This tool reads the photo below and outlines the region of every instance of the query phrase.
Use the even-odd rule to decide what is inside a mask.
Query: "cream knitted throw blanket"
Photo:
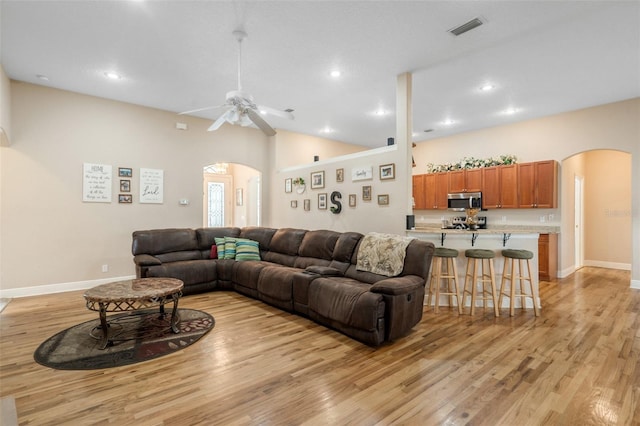
[[[403,270],[406,253],[406,248],[413,238],[389,234],[375,233],[370,233],[364,236],[358,251],[356,268],[357,270],[370,272],[390,277],[399,275]]]

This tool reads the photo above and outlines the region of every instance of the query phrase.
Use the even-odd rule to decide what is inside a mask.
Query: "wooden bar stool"
[[[433,263],[428,296],[428,306],[431,306],[432,297],[435,293],[434,313],[438,313],[439,309],[440,295],[449,295],[449,306],[453,306],[453,301],[454,297],[457,305],[458,313],[462,315],[462,301],[458,281],[458,276],[456,264],[456,259],[458,255],[458,250],[441,247],[435,249],[433,257]],[[441,280],[445,280],[445,284],[443,289]]]
[[[469,249],[464,252],[467,260],[463,297],[469,293],[471,297],[471,307],[470,314],[473,315],[475,311],[476,300],[479,299],[483,301],[483,308],[486,308],[486,300],[492,300],[495,317],[499,316],[498,300],[495,280],[494,261],[495,254],[492,250],[480,249]],[[481,283],[482,287],[481,294],[477,294],[478,283]],[[480,263],[481,274],[478,277],[478,263]],[[487,283],[490,283],[490,289],[487,288]],[[488,274],[484,268],[489,270]]]
[[[501,281],[499,301],[501,307],[504,296],[509,297],[510,301],[510,316],[514,316],[515,308],[515,297],[521,297],[521,307],[525,310],[526,304],[526,297],[532,298],[535,316],[539,316],[539,309],[536,302],[532,279],[530,262],[533,257],[533,253],[527,250],[507,249],[501,250],[504,258],[503,274]],[[523,275],[523,261],[526,261],[527,269],[526,271],[527,275]],[[525,284],[528,280],[530,293],[525,292]],[[518,293],[516,293],[516,287],[518,287]],[[507,290],[507,280],[509,288]]]

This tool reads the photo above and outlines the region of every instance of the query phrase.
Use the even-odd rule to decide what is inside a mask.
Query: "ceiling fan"
[[[247,126],[255,125],[260,129],[268,136],[274,136],[276,132],[260,115],[261,113],[268,114],[287,119],[293,119],[294,117],[290,110],[283,111],[265,106],[256,104],[250,94],[242,90],[241,79],[241,49],[242,41],[247,37],[247,33],[242,30],[236,30],[232,33],[238,42],[238,89],[226,93],[226,102],[222,105],[206,107],[179,113],[179,115],[183,115],[213,109],[224,108],[226,111],[220,115],[208,129],[208,131],[215,131],[225,122]]]

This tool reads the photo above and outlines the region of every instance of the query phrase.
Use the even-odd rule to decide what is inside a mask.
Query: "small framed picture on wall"
[[[315,172],[311,173],[311,189],[319,189],[324,188],[325,185],[324,180],[324,171],[317,171],[319,172]]]
[[[131,181],[127,179],[123,180],[120,180],[120,192],[130,192],[131,190],[131,185],[130,187]]]
[[[392,163],[391,164],[381,165],[379,169],[379,176],[380,180],[388,180],[395,179],[395,165],[396,164]]]
[[[118,176],[121,177],[132,177],[132,168],[124,168],[120,167],[119,169],[118,167]]]
[[[349,194],[349,207],[356,207],[356,201],[357,197],[356,194]]]
[[[132,195],[130,194],[119,194],[119,198],[118,199],[119,203],[127,204],[131,204],[132,202]]]
[[[304,211],[310,211],[310,199],[304,199],[303,201]]]
[[[318,209],[324,210],[322,209],[327,209],[327,193],[322,193],[318,194]]]
[[[387,194],[380,194],[382,195],[378,195],[378,204],[381,205],[388,205],[389,203],[389,195]]]
[[[371,197],[372,187],[369,185],[367,185],[362,187],[362,195],[363,201],[371,201]]]

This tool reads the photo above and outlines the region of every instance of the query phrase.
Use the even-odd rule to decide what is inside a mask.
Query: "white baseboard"
[[[565,278],[572,274],[576,271],[575,265],[571,265],[571,266],[562,270],[558,271],[557,277],[560,278]]]
[[[625,263],[609,262],[593,260],[584,260],[584,266],[597,267],[612,269],[626,270],[631,271],[631,264]]]
[[[639,289],[640,291],[640,280],[631,280],[631,285],[629,286],[633,289]]]
[[[28,287],[11,289],[0,289],[0,298],[14,298],[49,294],[87,289],[99,285],[111,282],[133,279],[136,277],[132,275],[133,276],[127,276],[106,278],[95,280],[80,281]]]

